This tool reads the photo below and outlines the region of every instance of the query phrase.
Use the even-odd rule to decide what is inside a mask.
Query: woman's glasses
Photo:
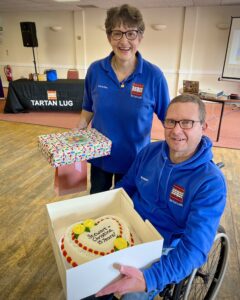
[[[117,41],[121,39],[123,36],[124,34],[128,40],[135,40],[137,38],[139,31],[137,30],[129,30],[125,32],[118,30],[113,30],[112,29],[111,34],[112,39]]]

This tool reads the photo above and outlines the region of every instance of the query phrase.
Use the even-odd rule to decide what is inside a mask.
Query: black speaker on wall
[[[36,31],[36,27],[34,22],[20,22],[21,31],[22,35],[23,43],[24,47],[38,47],[38,43]]]

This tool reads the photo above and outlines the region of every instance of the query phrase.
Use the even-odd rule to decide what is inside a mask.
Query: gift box
[[[95,129],[91,128],[92,129],[72,130],[67,132],[42,135],[38,137],[38,142],[39,148],[48,161],[53,167],[57,167],[95,158],[105,156],[110,154],[112,144],[110,140],[102,134]]]
[[[136,211],[131,200],[123,189],[117,189],[109,191],[47,204],[48,222],[49,233],[56,261],[66,297],[69,300],[81,299],[94,294],[119,276],[119,271],[115,268],[115,264],[120,264],[132,266],[138,268],[144,268],[149,266],[160,258],[162,251],[163,239],[157,231],[148,220],[144,221]],[[123,219],[127,224],[137,243],[133,246],[112,253],[74,267],[68,264],[60,249],[61,241],[67,228],[74,223],[88,219],[95,219],[105,215],[114,215]]]

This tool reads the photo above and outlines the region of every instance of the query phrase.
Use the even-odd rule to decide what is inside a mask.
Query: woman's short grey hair
[[[199,120],[202,122],[200,123],[204,123],[206,119],[206,110],[204,102],[196,95],[192,94],[187,94],[187,93],[178,96],[172,99],[168,107],[169,108],[172,104],[177,103],[194,103],[198,105],[199,109]]]
[[[135,7],[131,6],[127,4],[125,4],[118,7],[114,7],[109,9],[107,12],[107,16],[105,22],[105,27],[107,35],[110,35],[113,28],[122,24],[127,26],[128,27],[135,27],[142,33],[144,32],[145,28],[145,26],[141,12]]]

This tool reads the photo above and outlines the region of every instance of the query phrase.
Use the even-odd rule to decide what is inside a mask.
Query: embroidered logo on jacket
[[[131,96],[140,97],[142,97],[143,93],[144,84],[143,86],[143,84],[133,83],[131,91]]]
[[[185,192],[184,188],[180,187],[180,186],[175,184],[172,189],[170,196],[170,201],[180,206],[183,206],[183,202],[184,192]]]

